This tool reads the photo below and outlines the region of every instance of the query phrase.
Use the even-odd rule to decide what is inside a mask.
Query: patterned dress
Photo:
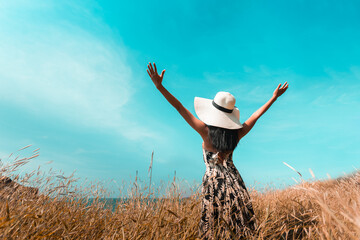
[[[257,225],[249,194],[241,177],[232,160],[232,152],[219,159],[219,154],[203,149],[203,155],[206,167],[206,171],[203,177],[202,190],[203,199],[202,204],[201,221],[200,219],[199,229],[202,239],[246,239],[250,238],[256,229]]]

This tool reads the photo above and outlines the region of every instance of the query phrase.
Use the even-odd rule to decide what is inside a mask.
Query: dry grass
[[[95,184],[79,189],[74,185],[74,176],[66,177],[52,173],[45,174],[37,171],[20,176],[15,174],[16,170],[37,155],[36,151],[30,158],[15,159],[11,165],[1,166],[0,175],[9,176],[23,185],[31,185],[40,189],[40,195],[34,196],[28,188],[20,188],[14,192],[4,188],[0,190],[0,239],[196,239],[198,224],[200,216],[200,199],[199,191],[194,192],[189,198],[182,199],[177,186],[174,182],[170,184],[165,196],[154,201],[147,187],[141,188],[137,182],[133,183],[133,190],[129,199],[117,205],[114,211],[104,208],[104,203],[98,199],[106,194],[106,190]],[[275,190],[262,193],[252,190],[251,194],[259,226],[258,232],[254,239],[360,239],[360,173],[356,173],[351,176],[327,181],[305,182],[283,190]],[[97,197],[90,206],[88,203],[89,197]]]

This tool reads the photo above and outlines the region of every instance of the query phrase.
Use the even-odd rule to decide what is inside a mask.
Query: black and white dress
[[[202,188],[202,209],[199,227],[200,234],[203,239],[240,239],[249,237],[253,234],[257,227],[256,220],[249,194],[246,188],[241,176],[233,163],[232,156],[233,152],[226,154],[228,155],[219,159],[219,154],[203,149],[203,155],[206,167],[206,171],[203,177]]]

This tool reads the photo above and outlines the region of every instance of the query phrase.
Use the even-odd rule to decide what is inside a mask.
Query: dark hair
[[[212,144],[212,145],[217,151],[222,152],[233,151],[236,147],[238,143],[238,129],[227,129],[208,125],[207,126],[209,130],[208,132],[208,136]]]

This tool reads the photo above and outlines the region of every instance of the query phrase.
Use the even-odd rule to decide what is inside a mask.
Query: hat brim
[[[195,97],[194,102],[195,111],[200,120],[201,120],[208,125],[224,128],[229,129],[239,129],[243,127],[239,120],[240,118],[240,113],[238,108],[234,106],[232,113],[227,113],[217,109],[213,106],[212,101],[214,100],[199,97]]]

